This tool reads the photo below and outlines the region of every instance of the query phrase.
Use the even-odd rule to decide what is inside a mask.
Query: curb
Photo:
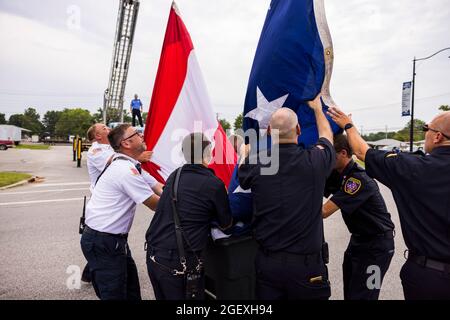
[[[17,182],[13,184],[2,187],[0,187],[0,190],[4,190],[15,187],[23,185],[28,183],[33,182],[35,181],[37,177],[33,176],[33,177]]]

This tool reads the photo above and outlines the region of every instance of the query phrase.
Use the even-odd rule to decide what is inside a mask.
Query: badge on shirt
[[[97,153],[102,151],[102,149],[100,148],[96,148],[91,151],[93,155],[97,154]]]
[[[347,194],[353,195],[358,192],[362,185],[360,180],[353,177],[350,177],[345,183],[344,188],[344,192],[349,193]]]
[[[134,167],[129,169],[131,170],[131,171],[133,175],[140,175],[139,171],[135,168]]]
[[[385,157],[388,158],[392,157],[396,157],[399,155],[396,153],[387,153]]]

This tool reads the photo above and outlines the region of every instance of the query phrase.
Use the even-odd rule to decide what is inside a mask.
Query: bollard
[[[77,144],[77,141],[78,139],[74,137],[73,140],[73,161],[76,161]]]
[[[77,167],[80,168],[81,166],[81,158],[82,146],[82,142],[81,138],[77,138]]]

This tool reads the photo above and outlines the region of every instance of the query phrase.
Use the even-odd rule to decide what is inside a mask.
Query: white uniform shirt
[[[97,142],[93,142],[92,146],[89,149],[87,155],[87,164],[88,172],[91,184],[90,187],[91,193],[98,177],[101,173],[106,165],[108,161],[115,152],[109,144],[101,144]]]
[[[137,203],[142,203],[155,193],[150,189],[150,184],[142,177],[145,176],[148,181],[157,181],[147,173],[140,174],[136,168],[137,161],[123,154],[117,153],[113,158],[119,157],[124,157],[129,160],[118,159],[112,162],[100,178],[92,191],[92,196],[86,207],[86,224],[91,228],[98,231],[115,234],[128,233],[131,227],[134,217]]]

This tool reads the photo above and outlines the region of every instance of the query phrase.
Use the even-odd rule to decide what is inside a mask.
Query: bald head
[[[300,134],[298,124],[298,119],[296,113],[292,110],[288,108],[283,107],[274,112],[271,117],[269,124],[271,132],[274,130],[278,130],[279,138],[281,144],[286,140],[293,140],[297,141],[298,134]]]
[[[435,148],[442,146],[450,146],[450,111],[447,111],[440,114],[433,119],[429,124],[429,129],[425,135],[425,151],[429,153]]]
[[[450,136],[450,111],[447,111],[440,114],[433,119],[430,125],[431,125],[444,134],[448,136]]]

